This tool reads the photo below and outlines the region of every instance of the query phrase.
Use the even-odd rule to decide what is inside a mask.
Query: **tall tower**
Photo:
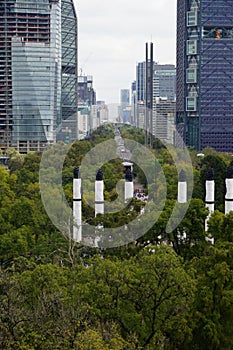
[[[150,144],[152,147],[152,140],[149,136],[149,133],[152,133],[153,96],[153,87],[154,65],[153,53],[154,47],[152,42],[150,43],[146,43],[145,58],[146,58],[145,62],[141,62],[137,64],[136,71],[136,89],[137,111],[137,118],[136,126],[141,127],[145,129],[145,144],[151,143]]]
[[[218,151],[227,152],[233,152],[233,101],[232,97],[233,83],[233,2],[226,0],[177,0],[177,89],[176,122],[178,131],[181,135],[187,145],[196,149],[202,149],[208,146],[212,147]]]
[[[77,42],[78,44],[77,35],[78,37],[77,28],[77,17],[76,10],[74,4],[74,0],[61,0],[61,29],[62,51],[62,88],[61,102],[62,114],[62,124],[63,128],[68,127],[70,128],[72,134],[71,137],[70,142],[75,140],[77,135],[77,115],[78,109],[77,105],[78,93],[78,61],[77,57],[78,53]]]
[[[48,145],[56,141],[57,132],[61,126],[62,120],[75,113],[77,109],[77,20],[72,0],[0,0],[0,147],[3,151],[12,146],[22,153],[26,153],[30,151],[41,151]]]
[[[30,0],[26,1],[20,0],[0,0],[0,77],[0,148],[5,150],[9,147],[14,147],[22,153],[41,150],[47,145],[53,143],[56,139],[56,127],[60,117],[61,73],[61,42],[60,38],[61,32],[61,4],[59,0]]]
[[[155,63],[154,66],[153,87],[153,98],[160,97],[166,97],[169,101],[174,101],[176,97],[176,69],[174,65],[170,64],[163,64],[165,65]]]

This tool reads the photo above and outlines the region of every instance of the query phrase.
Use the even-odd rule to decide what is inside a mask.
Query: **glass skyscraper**
[[[154,66],[153,88],[153,96],[154,98],[159,97],[165,97],[169,100],[174,101],[176,97],[176,70],[175,66],[170,64],[166,64],[164,65],[155,63]]]
[[[78,83],[77,60],[77,54],[78,50],[77,45],[77,20],[76,13],[74,5],[73,0],[61,0],[61,8],[62,50],[62,113],[62,117],[63,121],[69,118],[76,118],[77,114],[77,106],[78,92],[77,87]]]
[[[177,0],[177,89],[176,122],[178,132],[182,135],[184,140],[187,145],[195,149],[203,149],[208,146],[212,147],[218,151],[227,152],[233,152],[233,100],[232,96],[233,86],[233,2],[226,0]]]
[[[69,108],[69,114],[73,113],[74,109],[70,97],[74,93],[71,87],[67,88],[68,83],[64,84],[64,73],[67,79],[78,71],[70,63],[75,61],[77,66],[77,45],[75,41],[75,49],[76,55],[72,55],[72,60],[64,53],[63,42],[66,47],[74,45],[70,40],[64,41],[63,33],[68,30],[73,33],[73,23],[65,22],[62,12],[63,0],[0,0],[0,148],[4,150],[10,147],[14,147],[22,153],[26,153],[30,151],[43,150],[46,146],[55,142],[57,132],[61,127],[63,118],[67,118],[68,113],[63,107]],[[78,35],[74,35],[76,41]]]

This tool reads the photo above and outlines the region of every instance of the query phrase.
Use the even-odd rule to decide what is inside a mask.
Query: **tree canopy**
[[[194,182],[193,197],[184,218],[172,232],[167,232],[167,225],[176,203],[178,174],[172,157],[167,148],[158,140],[153,140],[153,152],[165,175],[168,193],[164,209],[156,222],[145,235],[124,246],[109,249],[93,248],[73,242],[70,236],[62,234],[53,224],[45,211],[40,194],[39,173],[41,153],[32,153],[22,156],[14,150],[9,150],[9,168],[0,165],[0,348],[6,350],[48,350],[124,350],[140,349],[195,350],[231,350],[233,346],[232,330],[233,316],[233,213],[224,216],[224,182],[226,170],[231,161],[231,156],[217,153],[209,149],[203,151],[205,157],[199,160],[194,151],[189,151],[193,162]],[[64,161],[62,185],[68,204],[72,205],[73,168],[79,166],[85,154],[97,144],[114,137],[112,125],[104,125],[86,140],[74,142]],[[206,172],[209,167],[214,168],[216,183],[216,210],[209,220],[209,233],[215,240],[214,246],[207,242],[204,222],[208,214],[204,201]],[[116,184],[125,177],[120,158],[103,165],[105,185],[105,200],[114,201],[119,195],[116,190]],[[113,226],[121,225],[138,216],[143,207],[142,203],[134,198],[130,205],[118,213],[105,215],[105,225]],[[120,126],[122,137],[144,143],[143,131],[127,126]],[[83,220],[97,222],[101,217],[94,218],[94,210],[83,198]],[[142,185],[147,186],[143,172],[136,167],[138,179]],[[164,191],[163,184],[158,183],[152,189],[160,193]],[[52,157],[61,157],[54,147]],[[53,180],[57,173],[48,172]]]

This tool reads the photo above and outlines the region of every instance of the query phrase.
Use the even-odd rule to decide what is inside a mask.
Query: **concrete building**
[[[77,139],[80,140],[87,138],[91,129],[93,128],[92,125],[92,106],[89,106],[85,104],[78,106],[78,122],[77,120],[78,126],[78,132]]]
[[[156,97],[155,101],[155,105],[153,116],[153,128],[152,132],[154,136],[167,143],[173,144],[174,142],[175,119],[175,104],[176,104],[174,100],[172,101],[167,98]]]

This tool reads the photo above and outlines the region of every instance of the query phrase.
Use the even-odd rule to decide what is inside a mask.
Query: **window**
[[[197,24],[197,12],[195,11],[190,11],[188,12],[187,13],[187,26],[196,26]]]
[[[188,68],[186,72],[186,83],[196,83],[197,81],[197,69],[195,68]]]
[[[197,54],[197,40],[187,40],[187,55],[193,55]]]
[[[196,97],[187,97],[186,100],[186,111],[196,111]]]
[[[232,39],[233,37],[233,27],[220,27],[208,26],[204,26],[202,29],[202,34],[203,38],[212,39]]]

